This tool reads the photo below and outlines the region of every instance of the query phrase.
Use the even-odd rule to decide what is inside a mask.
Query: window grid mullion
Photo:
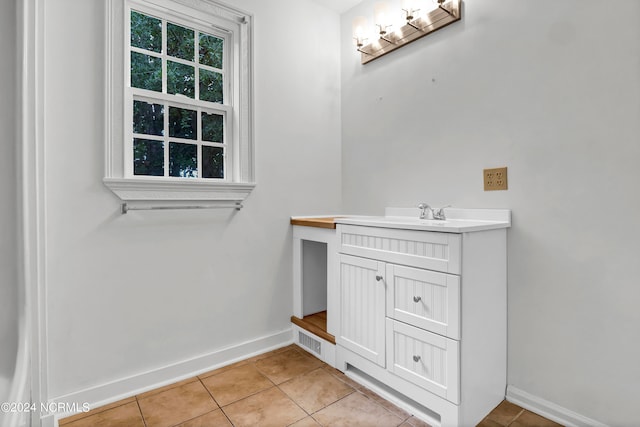
[[[228,174],[229,168],[229,163],[230,159],[233,160],[233,147],[228,144],[231,133],[230,121],[229,118],[231,115],[227,113],[223,117],[223,165],[224,171],[223,180],[231,180],[234,178]]]
[[[156,141],[160,142],[164,142],[164,136],[155,135],[147,134],[133,133],[133,139],[143,139]]]
[[[130,46],[131,53],[132,52],[134,52],[157,58],[162,59],[163,55],[161,53],[150,51],[146,49],[133,46]]]
[[[236,64],[231,63],[232,57],[231,52],[233,48],[230,44],[229,38],[225,38],[223,41],[223,56],[222,54],[223,61],[222,65],[223,69],[222,73],[223,79],[223,102],[231,104],[235,102],[231,97],[232,90],[231,89],[231,78],[226,77],[233,74],[233,68]]]
[[[186,60],[181,58],[174,57],[167,54],[166,56],[169,61],[177,63],[184,65],[192,66],[192,67],[196,65],[197,64],[193,61]]]
[[[204,179],[203,168],[203,158],[204,154],[203,145],[203,131],[202,112],[202,108],[198,106],[197,115],[197,139],[198,143],[197,150],[197,163],[199,178]],[[195,97],[197,100],[201,100],[200,93],[200,82],[199,49],[200,32],[198,29],[194,29],[194,42],[195,82]]]
[[[197,159],[198,177],[203,179],[203,172],[202,168],[203,160],[203,153],[202,146],[203,138],[202,114],[202,109],[198,106],[197,113]]]
[[[164,105],[164,133],[163,137],[164,145],[164,177],[169,177],[169,105],[166,101],[163,105]]]
[[[195,69],[194,73],[195,81],[194,83],[195,87],[195,99],[200,100],[200,91],[199,84],[200,80],[199,73],[200,69],[199,64],[199,37],[200,31],[194,28],[194,61]]]
[[[168,86],[167,81],[168,80],[167,75],[167,21],[163,19],[162,22],[162,45],[161,49],[162,67],[162,93],[167,94],[167,90]]]
[[[164,94],[157,92],[139,88],[131,88],[134,99],[155,103],[169,103],[179,108],[185,108],[189,109],[202,108],[204,111],[217,114],[225,113],[231,111],[232,107],[230,105],[205,101],[182,97],[172,94]]]
[[[224,69],[221,69],[204,64],[198,63],[198,66],[208,71],[210,71],[218,73],[224,76],[225,74]]]
[[[198,144],[199,142],[198,140],[194,139],[175,137],[175,136],[170,138],[172,142],[187,144]]]
[[[202,141],[202,145],[205,146],[213,147],[217,147],[225,149],[227,145],[224,143],[212,142],[206,141]]]

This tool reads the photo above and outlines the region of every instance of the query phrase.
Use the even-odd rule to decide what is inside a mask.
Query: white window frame
[[[218,203],[239,203],[247,197],[255,186],[254,170],[252,44],[253,16],[213,0],[107,0],[106,75],[105,97],[107,105],[105,119],[106,139],[104,183],[124,202],[131,205],[170,206],[191,205],[197,202]],[[217,104],[215,110],[225,113],[225,179],[161,177],[133,175],[132,143],[132,99],[138,99],[145,90],[130,88],[130,54],[129,49],[130,13],[131,9],[214,35],[225,35],[225,58],[229,63],[229,75],[225,75],[224,97],[227,105]],[[202,109],[211,110],[211,104],[197,100],[149,91],[149,98],[198,110]]]

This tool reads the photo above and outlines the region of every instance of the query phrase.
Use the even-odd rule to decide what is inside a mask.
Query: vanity
[[[433,425],[452,426],[475,425],[504,399],[506,386],[507,324],[506,232],[511,223],[510,210],[445,208],[446,220],[420,219],[415,208],[387,208],[384,217],[348,216],[334,219],[336,226],[328,277],[331,308],[327,312],[335,339],[333,366],[402,407]]]

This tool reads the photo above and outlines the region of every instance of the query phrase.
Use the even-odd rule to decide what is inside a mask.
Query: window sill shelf
[[[221,182],[217,183],[161,180],[155,180],[112,178],[103,178],[104,184],[124,202],[129,203],[151,205],[169,204],[173,206],[178,206],[205,202],[209,204],[224,203],[241,203],[251,193],[256,183],[239,183]]]

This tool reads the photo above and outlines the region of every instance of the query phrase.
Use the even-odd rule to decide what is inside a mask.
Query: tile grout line
[[[279,385],[275,385],[281,393],[285,396],[299,408],[303,411],[306,416],[290,424],[289,425],[289,426],[294,424],[298,422],[307,417],[311,417],[311,414],[307,411],[296,401],[288,394],[287,394],[285,390],[281,389]],[[283,384],[292,380],[302,375],[298,375],[298,376],[292,378],[288,380],[281,383],[282,384]]]
[[[346,395],[330,403],[315,411],[311,412],[306,411],[302,406],[284,391],[285,390],[280,389],[292,402],[302,409],[305,414],[322,427],[320,421],[315,418],[314,415],[321,411],[338,402],[348,396],[354,393],[356,390],[354,389]],[[292,424],[294,424],[302,420],[299,420]],[[302,375],[298,375],[295,379]],[[322,369],[321,367],[317,369]],[[316,371],[314,370],[308,372]]]
[[[222,408],[236,403],[247,398],[254,396],[260,393],[271,389],[278,386],[273,381],[261,372],[258,369],[258,371],[265,379],[271,383],[271,386],[251,393],[250,394],[226,404],[224,406],[219,404],[215,398],[214,399],[214,400],[221,410]],[[211,393],[206,386],[207,385],[202,384],[209,393],[211,396]]]
[[[397,414],[386,408],[371,397],[366,394],[361,390],[357,390],[361,394],[368,399],[373,403],[381,408],[387,412],[399,418],[399,419],[403,419],[402,417]],[[383,397],[379,395],[372,390],[368,389],[365,387],[366,390],[383,400],[392,404],[396,407],[397,407],[396,405],[391,402],[390,402]],[[403,420],[399,425],[411,418],[412,414],[409,414],[409,417]],[[402,410],[402,408],[397,408]],[[407,412],[408,414],[408,411],[404,411]]]
[[[137,396],[133,396],[135,397],[135,401],[141,416],[144,426],[147,427],[147,423],[143,413]]]
[[[525,411],[524,407],[523,409],[522,407],[520,411],[507,425],[507,427],[516,422],[516,421]]]
[[[88,412],[76,414],[65,418],[58,421],[59,426],[62,427],[76,422],[84,419],[107,411],[113,409],[126,405],[134,402],[124,402],[120,404],[103,409],[101,409],[116,403],[120,401],[116,401],[111,403],[112,404],[103,405]],[[133,398],[137,401],[136,395],[120,400],[122,401]],[[70,421],[64,421],[72,418],[74,419]],[[98,408],[100,411],[95,412]],[[74,417],[79,417],[75,419]]]
[[[310,414],[310,416],[346,398],[354,393],[359,392],[363,396],[382,409],[401,420],[398,426],[403,424],[413,417],[413,415],[407,412],[408,416],[405,418],[399,415],[380,404],[370,396],[363,392],[363,388],[374,394],[378,397],[386,401],[383,397],[359,384],[359,387],[354,386],[343,379],[338,375],[330,370],[325,369],[325,367],[336,369],[323,362],[323,366],[317,369],[322,369],[334,378],[341,382],[352,389],[352,391],[346,395],[337,400]]]
[[[204,383],[200,377],[198,377],[198,379],[207,392],[218,407],[218,408],[222,413],[231,425],[232,426],[234,426],[234,424],[231,420],[228,415],[223,409],[222,405],[216,400],[212,393]]]
[[[199,415],[194,417],[180,422],[168,427],[178,427],[184,424],[185,423],[195,420],[206,415],[214,412],[218,410],[221,410],[221,408],[217,408],[217,409],[212,410]]]
[[[346,395],[327,405],[308,415],[312,416],[325,409],[341,401],[356,392],[358,391],[354,389],[352,391]]]
[[[275,384],[271,379],[256,366],[256,370],[266,377],[270,381],[273,383],[278,390],[299,408],[301,409],[306,416],[290,424],[290,426],[308,417],[310,417],[319,424],[321,424],[311,416],[313,415],[307,411],[283,389],[279,386],[291,381],[294,379],[306,374],[322,368],[322,366],[311,370],[302,374],[297,375],[287,380],[283,381],[279,384]],[[292,350],[297,350],[296,348],[292,348]]]
[[[338,372],[343,375],[348,379],[355,383],[357,385],[353,385],[346,381],[338,375],[333,372],[329,370],[328,373],[330,374],[343,383],[351,387],[355,390],[359,390],[364,386],[352,380],[339,370]],[[337,369],[332,367],[329,365],[327,365],[329,368],[337,370]]]
[[[344,398],[345,396],[313,412],[309,412],[304,408],[284,390],[280,386],[302,376],[320,369],[324,370],[323,368],[328,365],[322,361],[321,365],[317,367],[281,382],[277,384],[268,377],[266,373],[259,369],[257,365],[255,366],[256,370],[274,384],[277,389],[293,403],[302,410],[305,416],[299,420],[297,420],[288,426],[290,426],[308,417],[314,420],[317,424],[321,425],[319,421],[312,416],[314,414]],[[292,350],[303,356],[309,357],[306,352],[302,351],[295,346],[288,346],[287,350],[283,350],[273,355],[274,356],[289,350]],[[351,393],[347,394],[350,395],[355,391],[355,388]],[[253,361],[254,365],[258,362],[257,361]]]
[[[350,392],[338,399],[328,404],[317,410],[310,413],[303,409],[316,423],[321,424],[313,415],[321,411],[338,402],[357,391],[354,387],[347,383],[342,381],[336,376],[332,372],[328,372],[325,368],[330,366],[323,361],[322,365],[306,373],[317,371],[315,370],[321,370],[327,373],[347,386],[351,388],[351,392]],[[297,402],[291,398],[296,404]],[[282,390],[285,394],[287,393],[283,390]],[[289,380],[290,382],[293,378]],[[303,375],[303,374],[297,376]]]
[[[187,385],[198,381],[199,377],[197,376],[193,376],[179,381],[155,388],[139,394],[134,395],[135,399],[145,400],[155,396],[185,385]]]

